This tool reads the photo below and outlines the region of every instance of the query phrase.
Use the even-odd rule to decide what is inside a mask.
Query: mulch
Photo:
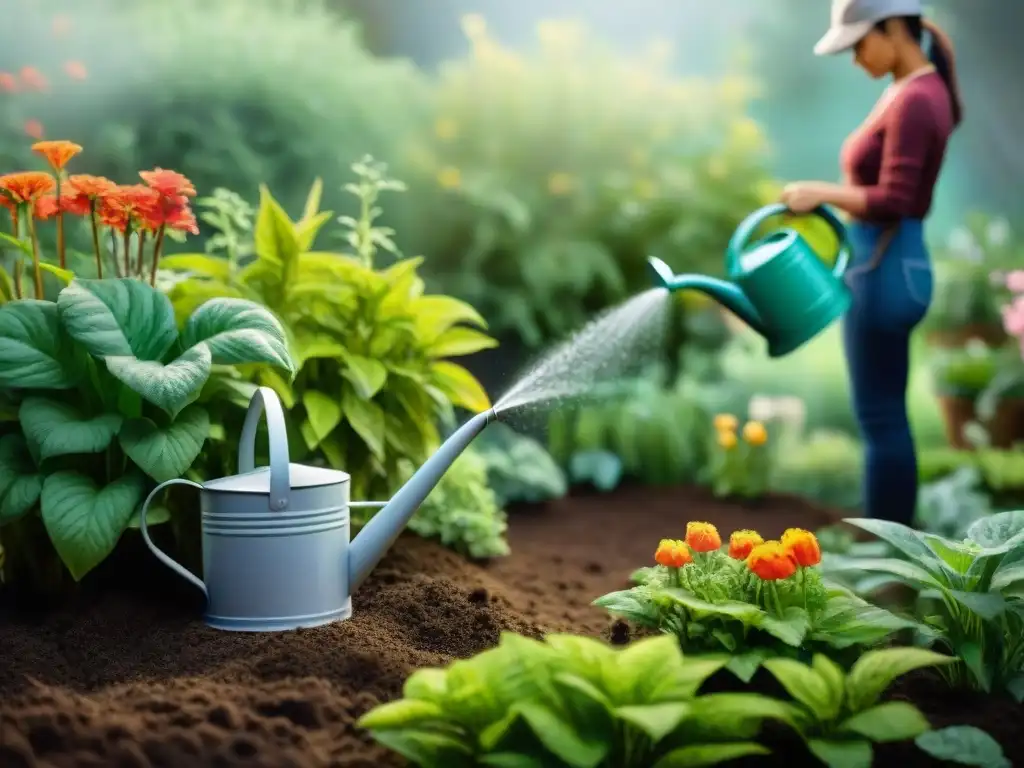
[[[629,628],[589,604],[597,596],[624,586],[631,570],[648,563],[660,537],[681,537],[686,520],[710,520],[724,530],[755,527],[770,537],[793,525],[813,529],[835,522],[836,516],[793,497],[772,497],[750,507],[720,502],[698,489],[625,488],[608,495],[577,495],[548,504],[511,510],[509,557],[487,564],[471,564],[437,545],[405,534],[356,596],[353,619],[324,627],[273,634],[225,633],[204,627],[195,595],[172,588],[161,570],[136,574],[122,589],[81,596],[65,606],[31,614],[0,603],[0,768],[379,768],[404,764],[355,728],[355,720],[378,703],[398,697],[405,678],[418,667],[442,665],[494,646],[505,629],[538,637],[549,631],[573,631],[624,643]],[[1024,717],[1024,709],[956,696],[922,678],[899,686],[895,695],[910,695],[937,724],[980,723],[1009,747]],[[887,748],[886,758],[906,759],[899,745]],[[1020,747],[1010,760],[1024,766]],[[915,766],[930,764],[912,751]]]

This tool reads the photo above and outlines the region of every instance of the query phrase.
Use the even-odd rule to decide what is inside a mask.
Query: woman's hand
[[[805,181],[787,184],[782,191],[780,201],[796,214],[805,214],[810,212],[825,203],[825,187],[819,182]]]

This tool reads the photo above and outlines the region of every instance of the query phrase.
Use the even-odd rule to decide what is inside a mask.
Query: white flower
[[[763,422],[772,420],[776,416],[775,400],[769,396],[761,395],[756,395],[750,398],[748,405],[748,419]]]
[[[989,245],[996,247],[1000,247],[1005,245],[1009,242],[1011,234],[1009,223],[1005,218],[999,218],[991,221],[986,228],[985,236]]]

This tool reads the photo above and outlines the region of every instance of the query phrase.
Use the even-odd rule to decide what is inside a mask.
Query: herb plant
[[[804,656],[818,648],[833,653],[879,643],[897,631],[917,625],[867,603],[843,588],[825,585],[820,574],[821,549],[813,533],[792,528],[778,541],[765,541],[754,531],[735,531],[731,536],[725,553],[717,529],[711,524],[690,522],[684,540],[663,540],[654,555],[658,565],[634,573],[635,587],[603,596],[593,603],[639,625],[675,635],[685,652],[729,652],[732,656],[727,667],[743,680],[750,681],[763,659],[773,656]]]
[[[963,541],[922,532],[892,522],[868,519],[850,519],[846,521],[874,534],[900,552],[904,558],[835,558],[829,565],[837,571],[880,572],[891,576],[916,589],[926,606],[927,619],[937,643],[957,656],[961,663],[944,671],[952,684],[969,686],[984,691],[1008,692],[1019,701],[1024,700],[1024,510],[996,514],[979,519],[970,526]]]
[[[815,654],[809,665],[791,659],[779,658],[766,660],[763,665],[797,702],[796,713],[792,720],[813,754],[829,768],[870,768],[873,761],[872,744],[913,739],[930,730],[930,724],[915,706],[905,701],[880,702],[881,695],[897,678],[914,670],[953,663],[956,659],[923,649],[899,647],[870,651],[861,656],[847,674],[839,665],[823,654]]]
[[[167,258],[163,266],[192,274],[190,279],[177,283],[169,293],[180,315],[210,295],[250,298],[264,303],[285,324],[298,373],[293,383],[267,370],[254,371],[234,388],[267,385],[279,394],[294,423],[291,451],[296,460],[319,461],[350,472],[354,498],[382,497],[393,491],[400,461],[422,462],[439,444],[438,421],[456,406],[479,412],[491,406],[485,392],[469,371],[449,360],[497,344],[480,330],[487,324],[471,306],[447,296],[424,294],[424,283],[417,273],[421,258],[402,259],[383,270],[376,264],[380,251],[397,254],[390,229],[378,225],[380,195],[405,188],[387,176],[385,167],[367,158],[353,165],[356,180],[345,187],[359,200],[360,218],[339,217],[349,253],[312,251],[317,235],[333,214],[319,210],[320,186],[314,185],[301,218],[294,223],[264,187],[252,234],[223,230],[223,250],[209,254],[188,254]],[[227,407],[220,418],[238,418],[237,410]],[[231,443],[217,443],[222,454],[234,451]],[[250,257],[240,244],[251,239]]]
[[[196,402],[216,367],[263,363],[278,368],[287,379],[293,370],[282,327],[271,313],[255,303],[233,298],[213,299],[197,307],[179,332],[171,302],[155,288],[132,278],[75,280],[60,292],[56,302],[31,299],[14,300],[0,307],[0,388],[6,402],[17,406],[17,430],[0,437],[0,536],[20,542],[8,552],[8,563],[23,555],[22,566],[39,575],[44,569],[30,545],[36,519],[41,520],[50,542],[74,579],[79,580],[109,555],[153,484],[185,474],[200,453],[209,433],[210,413]]]
[[[551,634],[543,642],[504,632],[498,647],[443,668],[418,670],[406,681],[402,700],[380,705],[357,723],[381,743],[423,768],[470,768],[474,766],[538,766],[542,768],[661,768],[718,764],[747,755],[764,755],[769,751],[752,740],[764,719],[788,717],[788,710],[781,702],[752,693],[697,695],[701,684],[724,665],[725,658],[685,658],[676,643],[667,637],[643,639],[619,651],[590,638]]]

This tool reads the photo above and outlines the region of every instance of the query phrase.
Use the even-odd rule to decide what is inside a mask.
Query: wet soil
[[[579,495],[545,505],[512,510],[510,520],[511,557],[488,564],[471,564],[432,543],[404,535],[357,595],[352,620],[316,629],[265,635],[226,633],[206,628],[198,618],[201,607],[190,592],[172,589],[162,571],[139,573],[124,587],[30,616],[0,604],[0,768],[379,768],[403,764],[360,733],[353,724],[367,709],[399,695],[404,679],[417,667],[442,664],[493,647],[503,629],[537,636],[550,631],[574,631],[625,643],[629,628],[589,605],[596,596],[624,586],[630,571],[648,562],[658,538],[681,536],[687,519],[710,520],[725,530],[754,527],[771,536],[792,525],[814,529],[834,522],[835,516],[793,498],[778,497],[747,507],[716,501],[700,490],[626,488],[610,495]],[[982,726],[1004,743],[1012,763],[1024,765],[1024,752],[1011,753],[1013,726],[1024,722],[1024,710],[983,699],[967,700],[922,678],[900,688],[938,724],[967,723]],[[915,766],[929,764],[899,744],[879,753],[879,766],[914,756]]]

